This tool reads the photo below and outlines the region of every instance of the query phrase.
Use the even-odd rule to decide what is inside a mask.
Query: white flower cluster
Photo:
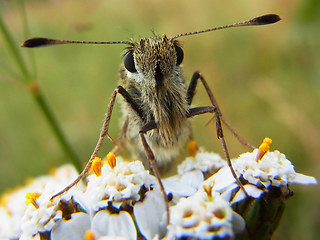
[[[156,180],[143,166],[140,161],[125,162],[118,156],[116,166],[111,167],[107,164],[103,165],[100,176],[91,173],[86,179],[86,185],[80,183],[61,196],[51,199],[53,195],[66,186],[77,177],[77,173],[69,166],[61,167],[53,175],[37,179],[25,187],[12,193],[5,194],[2,198],[0,209],[0,239],[19,239],[23,240],[36,239],[96,240],[111,239],[166,239],[170,240],[190,238],[195,239],[231,239],[245,228],[245,222],[242,217],[233,211],[230,205],[246,198],[245,194],[241,191],[224,160],[215,153],[199,153],[194,157],[189,157],[179,166],[177,175],[163,180],[164,188],[169,195],[170,219],[167,227],[166,206]],[[308,184],[316,184],[316,179],[295,172],[294,168],[281,152],[267,152],[261,159],[257,158],[259,149],[252,152],[243,154],[237,159],[233,160],[233,166],[237,174],[244,183],[245,190],[252,198],[259,198],[270,186],[279,187],[293,183]],[[32,193],[27,197],[28,205],[24,202],[26,193]]]
[[[101,172],[101,176],[91,175],[87,178],[88,183],[86,189],[78,189],[77,186],[68,191],[65,195],[49,200],[58,190],[52,191],[52,188],[45,188],[39,197],[35,200],[35,204],[29,204],[26,209],[22,222],[22,231],[21,240],[45,238],[46,234],[50,234],[50,239],[54,240],[65,239],[83,239],[87,231],[93,231],[97,240],[106,236],[121,236],[127,239],[136,239],[137,233],[134,221],[141,222],[139,215],[141,211],[137,201],[143,202],[142,197],[146,198],[146,192],[154,199],[158,199],[161,215],[165,212],[165,207],[160,193],[152,188],[156,181],[144,168],[140,161],[128,162],[123,162],[119,159],[116,166],[112,168],[107,164],[102,167]],[[160,226],[158,221],[157,228]]]
[[[35,179],[29,180],[26,186],[17,188],[16,190],[12,190],[6,193],[1,196],[0,215],[0,239],[19,239],[22,233],[22,226],[26,224],[24,215],[28,210],[30,208],[34,208],[32,204],[27,205],[25,199],[26,194],[31,192],[40,193],[44,193],[42,198],[47,198],[51,195],[46,196],[45,192],[57,192],[64,188],[67,184],[74,180],[78,175],[77,171],[71,165],[66,165],[60,168],[53,171],[51,175],[40,177]],[[84,185],[80,183],[77,187],[78,191],[84,190]],[[49,204],[49,200],[45,203]]]
[[[259,150],[257,148],[252,152],[243,154],[231,162],[238,176],[245,181],[244,188],[249,196],[255,198],[259,198],[263,192],[267,191],[270,186],[278,187],[285,186],[289,184],[316,184],[317,182],[315,178],[298,173],[296,173],[293,165],[286,157],[286,156],[278,151],[268,152],[264,155],[262,159],[258,159]],[[211,186],[212,191],[216,192],[220,192],[223,198],[232,204],[240,201],[246,198],[245,194],[238,186],[235,179],[232,175],[228,166],[225,166],[216,173],[206,180],[203,184],[207,186]],[[236,192],[235,196],[232,195]]]
[[[140,201],[140,195],[141,187],[146,187],[145,191],[148,191],[152,185],[156,184],[156,179],[152,176],[149,173],[144,167],[140,161],[124,162],[118,156],[116,165],[113,169],[107,164],[104,165],[101,170],[101,176],[97,176],[94,174],[89,175],[87,179],[88,181],[87,188],[84,194],[88,203],[94,211],[97,211],[108,206],[108,202],[112,201],[112,205],[118,208],[127,201],[132,202]]]
[[[214,193],[210,197],[203,189],[199,189],[195,194],[187,198],[181,198],[176,205],[172,206],[170,210],[171,215],[170,224],[168,227],[168,232],[165,239],[220,239],[229,239],[234,237],[234,234],[243,230],[245,226],[244,219],[232,210],[228,202],[222,199],[218,193]]]

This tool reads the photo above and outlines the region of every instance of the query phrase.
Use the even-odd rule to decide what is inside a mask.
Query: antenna
[[[39,38],[32,38],[27,40],[22,43],[21,47],[33,48],[40,47],[51,46],[55,45],[70,44],[123,44],[132,45],[132,42],[126,41],[104,41],[100,42],[94,41],[81,41],[63,40],[59,40],[47,38],[41,38],[37,37]]]
[[[33,48],[57,45],[68,44],[99,44],[103,45],[110,44],[120,44],[133,45],[133,43],[129,41],[100,41],[102,42],[94,41],[83,41],[63,40],[59,40],[47,38],[42,38],[38,37],[29,39],[22,43],[21,47]],[[248,26],[264,25],[276,23],[282,19],[276,14],[266,14],[246,21],[224,26],[206,29],[204,30],[190,32],[178,34],[169,39],[172,40],[182,36],[186,36],[199,34],[212,31],[218,30],[235,27]]]
[[[203,30],[191,32],[184,33],[178,34],[170,38],[171,40],[182,36],[186,36],[199,34],[207,32],[219,30],[228,28],[246,26],[250,26],[263,25],[272,24],[277,22],[281,20],[280,16],[279,16],[275,14],[267,14],[249,20],[233,24],[219,27],[211,28]]]

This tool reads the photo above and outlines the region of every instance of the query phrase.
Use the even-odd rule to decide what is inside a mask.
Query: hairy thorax
[[[183,79],[177,79],[178,76],[174,76],[178,84],[172,84],[168,87],[164,85],[153,88],[145,88],[141,87],[141,83],[134,81],[126,76],[124,78],[125,70],[122,68],[121,75],[121,85],[125,88],[135,101],[143,110],[145,118],[142,120],[136,113],[131,110],[131,106],[123,100],[123,107],[124,115],[129,121],[127,135],[130,144],[135,150],[139,158],[141,158],[147,165],[147,158],[139,136],[139,132],[144,125],[151,121],[155,121],[157,128],[150,131],[146,134],[146,138],[155,156],[158,166],[161,168],[173,161],[191,136],[191,124],[186,115],[189,109],[185,96],[186,96],[186,87]]]

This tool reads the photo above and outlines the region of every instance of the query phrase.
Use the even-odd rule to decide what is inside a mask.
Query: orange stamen
[[[115,168],[116,164],[116,159],[115,155],[111,152],[110,151],[107,155],[106,160],[107,158],[107,162],[112,169]]]
[[[85,240],[95,240],[95,238],[94,234],[91,230],[87,230],[85,233]]]
[[[196,141],[192,140],[190,142],[189,140],[188,147],[189,153],[191,157],[195,157],[197,152],[197,146]]]
[[[259,147],[259,151],[257,157],[257,161],[261,160],[264,156],[269,150],[270,146],[272,142],[273,141],[269,138],[268,137],[264,138],[264,139],[262,143]]]
[[[101,176],[101,159],[102,158],[96,157],[92,160],[92,164],[91,168],[93,172],[94,172],[97,177]]]
[[[25,205],[29,205],[31,203],[35,208],[39,208],[38,203],[37,205],[36,200],[42,195],[38,193],[27,193],[25,197],[26,199],[25,203],[27,204]]]

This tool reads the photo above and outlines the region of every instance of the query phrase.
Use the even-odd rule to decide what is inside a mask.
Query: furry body
[[[136,72],[130,72],[122,65],[120,71],[120,85],[125,88],[133,99],[140,107],[143,113],[143,120],[132,109],[129,103],[123,101],[123,111],[125,118],[129,121],[128,125],[127,138],[138,154],[146,164],[147,158],[139,137],[139,132],[144,125],[151,121],[155,121],[158,127],[152,130],[147,133],[146,138],[155,156],[157,163],[160,168],[170,163],[179,153],[182,147],[191,137],[192,133],[190,121],[186,117],[189,107],[186,99],[187,89],[185,81],[182,75],[180,65],[176,63],[178,62],[176,49],[179,43],[175,40],[170,40],[165,36],[156,36],[152,38],[142,39],[138,42],[134,42],[126,51],[133,51],[134,60]]]

